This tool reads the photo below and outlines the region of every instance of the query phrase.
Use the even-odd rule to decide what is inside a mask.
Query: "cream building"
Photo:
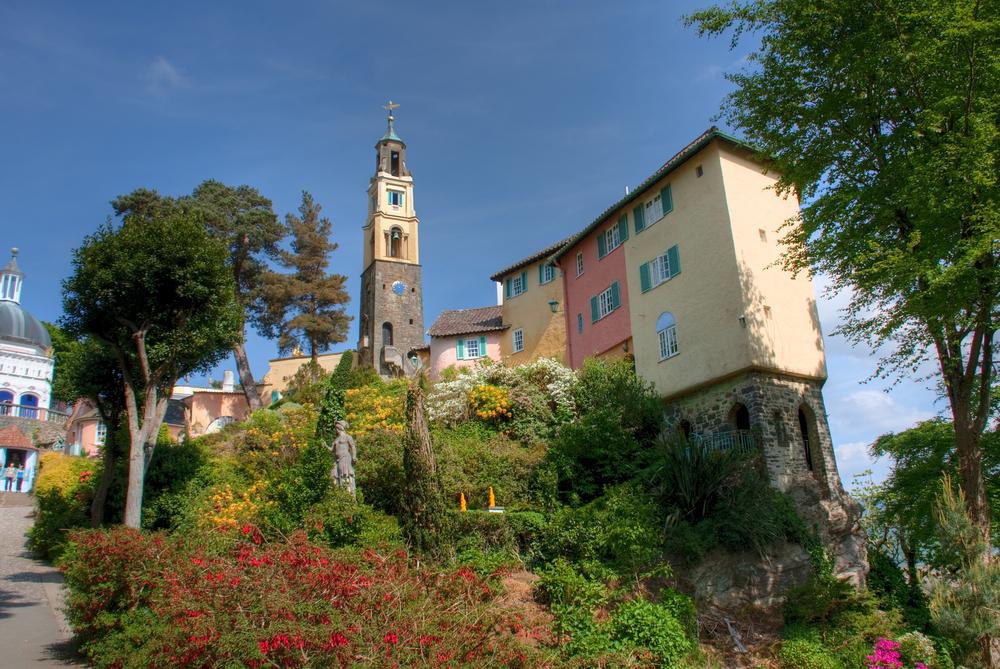
[[[550,256],[565,244],[564,240],[496,273],[490,279],[499,284],[498,289],[501,305],[502,321],[507,330],[500,339],[500,356],[502,361],[511,365],[524,364],[541,357],[553,358],[566,363],[566,346],[565,303],[561,270],[549,260]]]
[[[300,354],[287,357],[270,359],[268,370],[257,385],[262,401],[265,406],[279,400],[288,387],[289,382],[303,365],[310,361],[310,356]],[[343,352],[318,355],[317,362],[324,371],[332,373],[339,363]]]

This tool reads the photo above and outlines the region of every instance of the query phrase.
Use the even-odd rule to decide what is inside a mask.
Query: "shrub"
[[[358,658],[368,658],[379,666],[472,667],[538,667],[544,663],[533,648],[519,643],[510,631],[514,625],[494,603],[495,590],[467,569],[441,571],[421,569],[402,552],[387,556],[369,550],[359,555],[336,554],[308,542],[303,532],[294,533],[287,541],[270,544],[250,525],[228,535],[226,551],[205,555],[197,543],[123,529],[74,533],[72,559],[66,562],[68,616],[83,650],[95,666],[144,669],[222,666],[336,667],[357,665]]]
[[[381,431],[368,433],[357,438],[358,455],[356,469],[356,482],[359,496],[367,503],[380,511],[398,516],[400,509],[403,479],[402,444],[402,435],[397,433]]]
[[[176,518],[183,513],[183,506],[187,500],[185,493],[187,485],[208,462],[208,451],[200,440],[191,440],[181,443],[174,443],[169,438],[169,432],[163,429],[144,478],[142,526],[149,529],[166,529],[172,527]]]
[[[90,506],[95,486],[100,475],[100,462],[53,452],[41,453],[34,493],[38,508],[35,520],[28,533],[28,547],[51,562],[59,559],[65,548],[69,530],[90,526]]]
[[[589,578],[581,573],[579,569],[563,558],[558,558],[538,571],[539,579],[535,587],[536,597],[540,603],[546,604],[555,609],[564,608],[584,609],[589,615],[595,608],[607,601],[608,594],[606,586],[602,582]]]
[[[503,554],[509,556],[524,556],[527,560],[532,557],[533,548],[545,531],[546,525],[544,516],[534,512],[507,512],[502,514],[477,511],[451,511],[449,524],[458,550],[477,550],[483,552]]]
[[[360,387],[345,390],[345,404],[346,418],[350,425],[349,432],[356,438],[364,437],[373,432],[382,431],[402,434],[405,426],[405,400],[406,380],[400,380],[386,383],[380,381]]]
[[[402,542],[399,525],[393,517],[385,515],[354,499],[347,490],[334,486],[326,498],[311,507],[303,514],[302,525],[311,541],[333,548],[353,546],[387,548],[400,547]]]
[[[783,669],[843,669],[840,663],[818,639],[800,637],[783,641],[778,652],[778,659]]]
[[[660,666],[669,666],[693,649],[693,645],[684,628],[669,608],[659,604],[654,604],[640,597],[622,604],[615,610],[611,622],[611,639],[627,647],[648,649]]]
[[[469,393],[469,398],[473,415],[484,422],[498,424],[512,417],[510,395],[508,388],[487,384],[475,386]]]

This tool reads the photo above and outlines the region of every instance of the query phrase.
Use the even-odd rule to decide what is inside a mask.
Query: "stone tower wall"
[[[747,372],[668,403],[665,409],[668,423],[678,425],[684,420],[690,423],[692,435],[710,435],[735,430],[734,416],[736,407],[741,404],[749,411],[752,430],[759,435],[761,456],[770,482],[779,490],[791,496],[800,515],[832,549],[838,573],[862,584],[867,570],[865,544],[859,523],[861,507],[844,490],[837,469],[820,382],[765,372]],[[812,472],[808,467],[801,433],[798,413],[800,408],[805,412],[813,464]]]
[[[375,260],[362,275],[360,334],[363,342],[366,336],[369,345],[359,347],[359,363],[374,366],[382,375],[390,375],[390,370],[384,368],[381,358],[384,343],[382,339],[382,326],[385,321],[393,325],[393,346],[406,355],[411,349],[423,346],[425,342],[422,297],[422,269],[420,265],[382,260]],[[401,281],[406,284],[406,291],[400,296],[391,289],[395,281]]]

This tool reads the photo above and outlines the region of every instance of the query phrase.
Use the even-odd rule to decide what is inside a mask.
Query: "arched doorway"
[[[389,322],[384,322],[382,326],[382,346],[393,346],[393,325]]]
[[[737,403],[732,409],[730,413],[730,424],[737,430],[744,430],[749,431],[751,428],[751,419],[749,411],[746,406],[741,403]]]

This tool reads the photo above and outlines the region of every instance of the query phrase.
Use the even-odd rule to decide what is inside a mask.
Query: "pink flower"
[[[384,638],[384,642],[388,644],[393,644],[391,645],[397,644],[399,640],[397,634],[390,631],[385,634]]]

